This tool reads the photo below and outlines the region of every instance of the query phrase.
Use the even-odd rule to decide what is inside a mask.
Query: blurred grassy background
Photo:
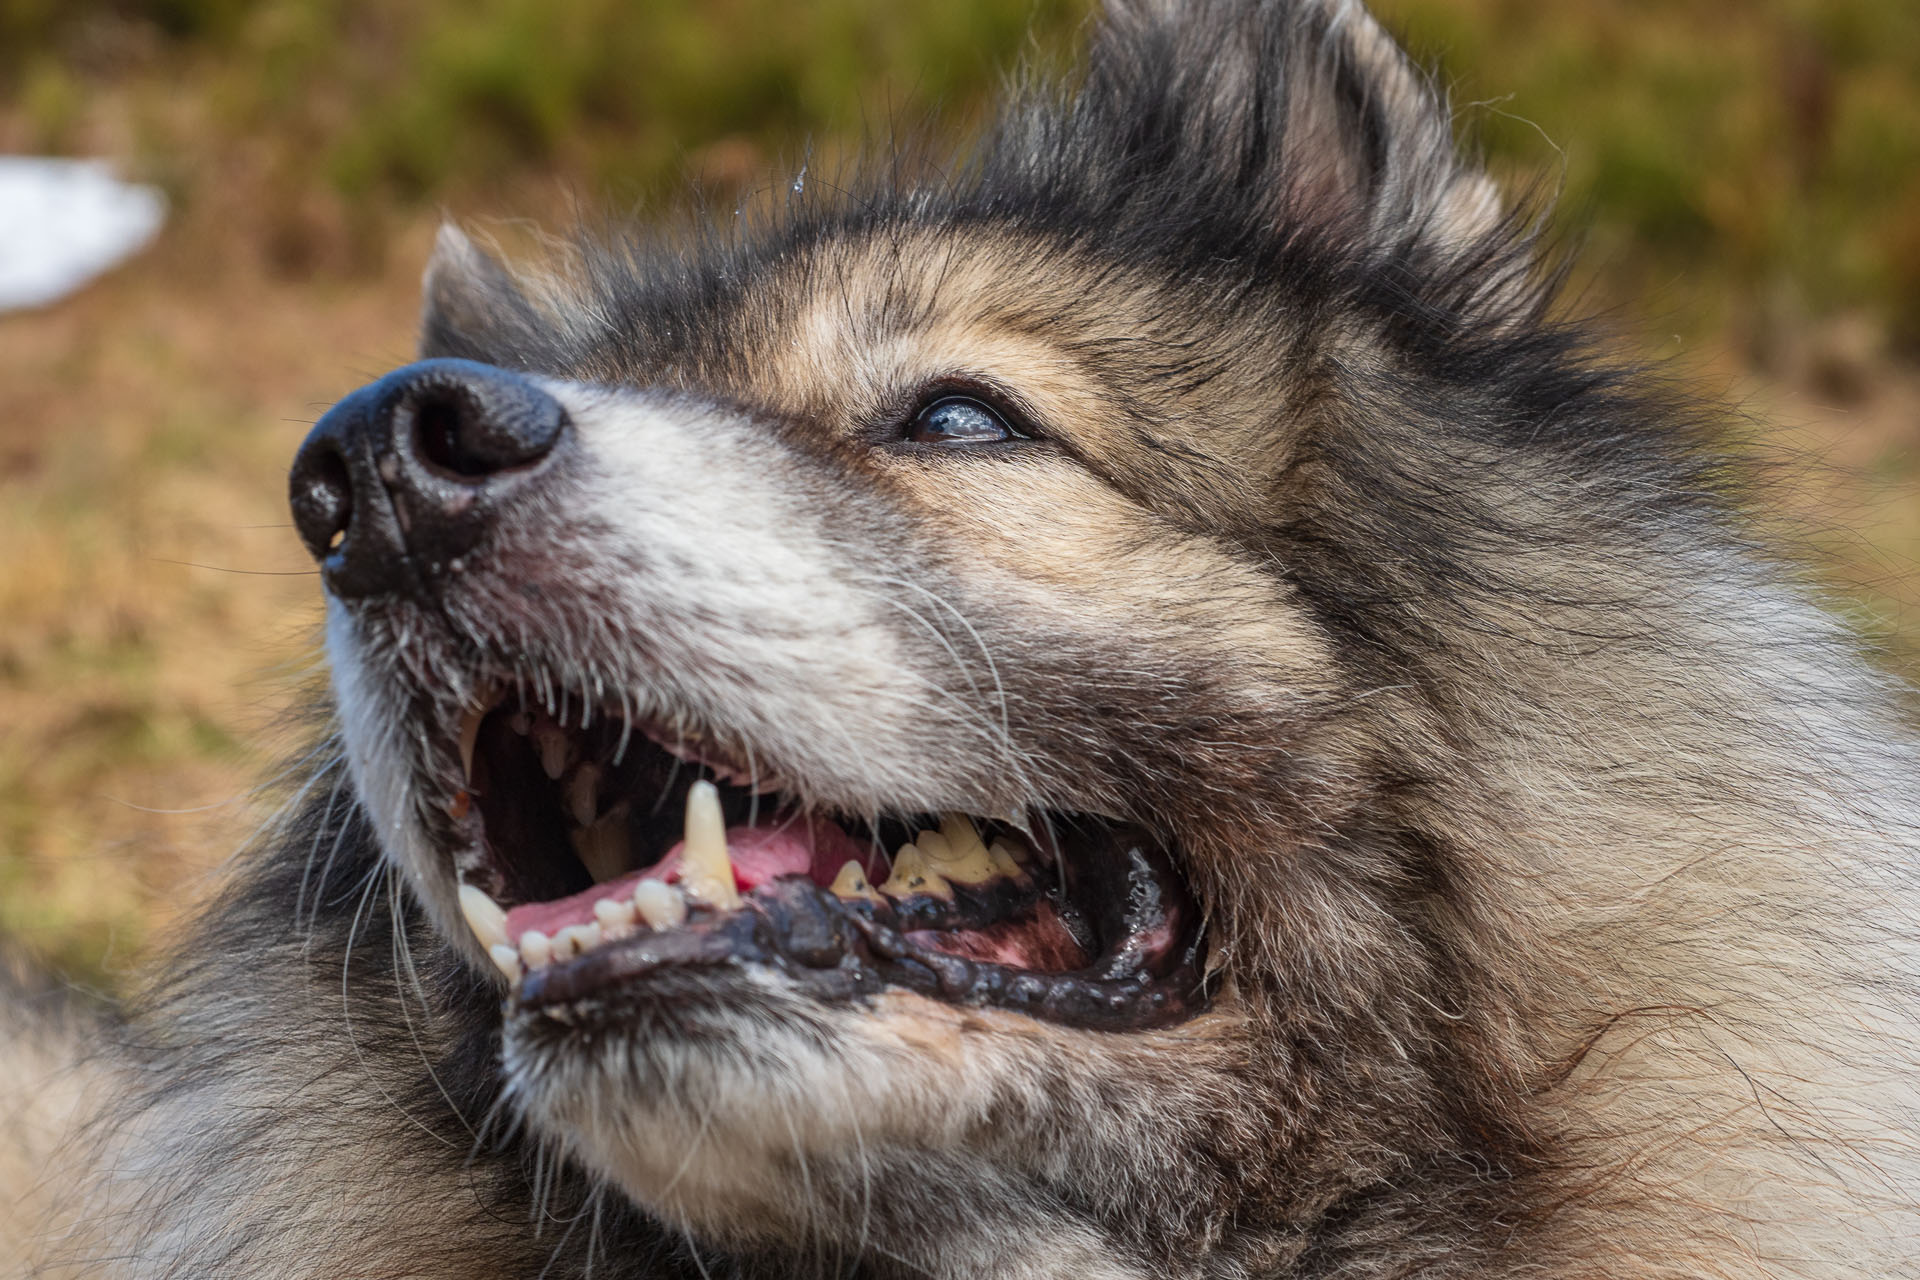
[[[659,210],[698,195],[726,208],[815,146],[828,152],[929,120],[964,126],[1018,56],[1067,54],[1086,16],[1086,0],[699,0],[0,0],[0,151],[107,156],[168,192],[175,218],[153,252],[63,304],[0,321],[0,930],[79,970],[113,980],[259,816],[248,797],[279,715],[312,672],[317,588],[283,515],[283,466],[309,422],[336,396],[409,355],[417,275],[439,214],[562,225],[576,212]],[[1578,284],[1633,342],[1774,422],[1760,447],[1812,461],[1790,502],[1868,633],[1910,672],[1920,514],[1920,7],[1907,0],[1380,0],[1375,9],[1445,75],[1467,133],[1515,187],[1541,177],[1563,188],[1562,222],[1585,233]]]

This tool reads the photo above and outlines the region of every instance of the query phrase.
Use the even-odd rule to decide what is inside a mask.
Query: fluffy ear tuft
[[[1357,0],[1322,0],[1326,33],[1317,70],[1288,100],[1297,126],[1288,154],[1307,173],[1326,156],[1341,156],[1353,171],[1353,182],[1338,197],[1356,202],[1355,214],[1364,218],[1368,238],[1377,242],[1412,233],[1441,244],[1468,245],[1500,230],[1505,217],[1497,190],[1483,171],[1462,161],[1452,138],[1452,120],[1442,96]],[[1312,210],[1304,206],[1296,211],[1306,217]]]
[[[452,222],[442,223],[424,276],[419,353],[423,358],[450,356],[461,357],[511,368],[527,368],[552,343],[541,311],[507,269]]]
[[[1516,253],[1516,223],[1488,176],[1458,153],[1444,98],[1357,0],[1110,0],[1068,128],[1105,132],[1109,161],[1136,172],[1115,177],[1188,191],[1190,200],[1241,212],[1246,219],[1284,237],[1306,235],[1364,255],[1398,257],[1419,275],[1470,262],[1484,269],[1472,305],[1524,291],[1527,253]]]

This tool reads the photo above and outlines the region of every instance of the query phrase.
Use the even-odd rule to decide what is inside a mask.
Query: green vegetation
[[[1512,176],[1565,174],[1565,208],[1578,222],[1594,221],[1597,258],[1637,297],[1648,285],[1696,295],[1725,283],[1724,311],[1704,318],[1728,326],[1760,354],[1808,316],[1866,304],[1906,342],[1920,348],[1920,7],[1903,0],[1586,0],[1575,6],[1525,0],[1384,0],[1378,5],[1415,49],[1444,65],[1463,121],[1497,167]]]

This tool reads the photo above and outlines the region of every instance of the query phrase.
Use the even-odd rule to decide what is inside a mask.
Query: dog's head
[[[1526,1145],[1506,1122],[1511,1007],[1472,960],[1472,868],[1406,816],[1446,730],[1409,688],[1462,503],[1403,461],[1445,423],[1449,467],[1481,466],[1503,406],[1468,384],[1532,323],[1531,265],[1483,175],[1458,161],[1439,99],[1355,3],[1127,0],[1105,15],[1076,82],[1027,94],[963,165],[926,184],[871,184],[837,205],[807,196],[759,232],[700,248],[589,247],[564,275],[524,279],[448,231],[428,273],[423,357],[340,403],[308,438],[291,479],[297,527],[325,572],[333,682],[360,806],[447,942],[500,982],[505,1095],[528,1128],[666,1219],[714,1243],[860,1250],[938,1274],[1136,1274],[1210,1254],[1252,1265],[1332,1244],[1308,1222],[1376,1230],[1358,1204],[1393,1180],[1427,1189],[1382,1214],[1461,1213],[1419,1169],[1428,1152],[1475,1153],[1445,1185],[1487,1186]]]

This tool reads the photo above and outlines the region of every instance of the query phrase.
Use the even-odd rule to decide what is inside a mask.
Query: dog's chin
[[[973,1141],[984,1121],[1019,1096],[1032,1046],[1008,1023],[1018,1015],[959,1011],[911,993],[889,993],[860,1008],[829,1008],[766,975],[744,972],[728,981],[681,989],[679,1006],[648,1024],[568,1028],[524,1009],[508,1014],[503,1057],[508,1096],[528,1127],[662,1217],[715,1242],[762,1244],[834,1236],[872,1222],[867,1198],[879,1194],[939,1205],[959,1190],[909,1185],[915,1170],[952,1169],[957,1159],[992,1161]],[[870,1185],[886,1169],[885,1187]]]
[[[893,990],[856,1005],[827,1005],[764,971],[744,970],[723,981],[660,987],[658,1010],[645,1022],[562,1023],[523,1007],[507,1010],[503,1059],[508,1100],[527,1129],[677,1228],[722,1246],[859,1250],[875,1246],[934,1275],[954,1274],[950,1259],[921,1256],[936,1235],[959,1257],[964,1234],[1020,1224],[1021,1242],[979,1242],[995,1257],[1047,1256],[1104,1236],[1098,1205],[1072,1204],[1091,1186],[1128,1201],[1127,1171],[1143,1149],[1156,1151],[1165,1168],[1185,1167],[1194,1136],[1231,1119],[1206,1113],[1224,1095],[1241,1044],[1236,1016],[1218,1005],[1176,1027],[1119,1034],[1053,1025],[1009,1011],[961,1006]],[[1135,1100],[1119,1117],[1110,1104],[1122,1096]]]

